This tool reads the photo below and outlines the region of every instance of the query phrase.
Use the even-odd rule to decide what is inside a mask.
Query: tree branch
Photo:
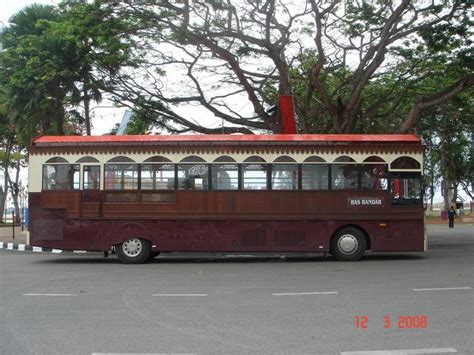
[[[424,110],[430,107],[444,103],[456,95],[474,85],[474,74],[469,74],[449,87],[439,92],[428,95],[417,99],[411,109],[397,133],[407,133],[415,126],[421,117]]]

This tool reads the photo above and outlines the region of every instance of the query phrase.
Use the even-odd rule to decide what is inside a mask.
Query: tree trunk
[[[87,75],[86,75],[84,79],[84,84],[83,91],[84,99],[83,97],[84,103],[84,114],[86,130],[86,135],[89,136],[91,135],[91,131],[90,110],[90,99],[88,89],[87,89],[89,82]]]
[[[458,199],[458,191],[459,183],[457,181],[453,181],[453,194],[452,203],[455,205]]]
[[[17,223],[21,223],[21,218],[19,202],[20,191],[19,187],[20,169],[21,167],[19,159],[17,162],[16,168],[16,172],[14,185],[14,189],[12,189],[12,196],[15,212],[15,222]]]
[[[442,141],[440,145],[440,166],[442,182],[443,182],[442,187],[443,192],[444,208],[443,208],[446,212],[449,208],[449,189],[450,183],[447,179],[446,169],[445,158],[445,148],[444,137],[442,137]]]
[[[1,190],[0,201],[0,211],[1,215],[0,219],[5,222],[5,208],[8,192],[8,186],[9,176],[8,169],[10,162],[11,152],[13,144],[13,137],[10,137],[7,142],[5,149],[5,156],[2,162],[2,166],[4,173],[3,180],[3,185],[0,189]]]
[[[55,134],[60,135],[60,136],[65,135],[64,126],[66,113],[63,104],[64,100],[64,96],[60,98],[56,98],[56,108],[54,114],[54,124]]]
[[[432,213],[433,209],[434,191],[435,190],[434,183],[434,170],[433,166],[431,166],[430,177],[430,209],[429,209]]]
[[[4,215],[5,203],[7,194],[5,190],[5,193],[3,187],[4,186],[0,187],[0,212],[1,214],[0,219],[2,222],[6,222],[4,220]]]
[[[8,174],[8,170],[4,168],[4,178],[3,185],[0,190],[1,190],[0,201],[0,207],[1,219],[4,223],[5,221],[5,208],[8,192],[8,178],[9,180]]]
[[[12,180],[10,175],[8,173],[8,182],[10,189],[11,194],[15,212],[15,219],[14,223],[20,223],[20,218],[19,197],[20,191],[19,187],[20,167],[20,162],[19,160],[15,162],[16,173],[15,174],[15,181]]]

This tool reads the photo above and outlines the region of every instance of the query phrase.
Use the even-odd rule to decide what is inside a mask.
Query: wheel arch
[[[115,223],[114,222],[114,227],[110,230],[109,236],[110,244],[115,246],[120,244],[129,239],[134,237],[139,238],[146,240],[151,243],[153,242],[151,233],[148,227],[144,224],[139,222],[133,221],[120,221]]]

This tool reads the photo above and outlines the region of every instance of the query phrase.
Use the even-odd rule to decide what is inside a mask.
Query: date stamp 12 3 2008
[[[384,315],[383,318],[384,323],[383,326],[384,329],[426,329],[428,326],[428,317],[425,315],[402,315],[400,316]],[[355,327],[358,329],[369,329],[369,317],[366,315],[359,315],[354,317],[355,323]]]

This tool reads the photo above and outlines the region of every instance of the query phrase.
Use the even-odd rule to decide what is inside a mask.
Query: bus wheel
[[[116,253],[120,261],[124,263],[131,264],[138,264],[146,262],[148,260],[151,253],[151,247],[150,242],[144,239],[136,238],[131,238],[116,246]]]
[[[356,261],[362,258],[366,250],[367,244],[365,236],[362,231],[354,227],[347,227],[340,230],[335,234],[331,240],[331,254],[336,257],[337,260],[344,261]]]

